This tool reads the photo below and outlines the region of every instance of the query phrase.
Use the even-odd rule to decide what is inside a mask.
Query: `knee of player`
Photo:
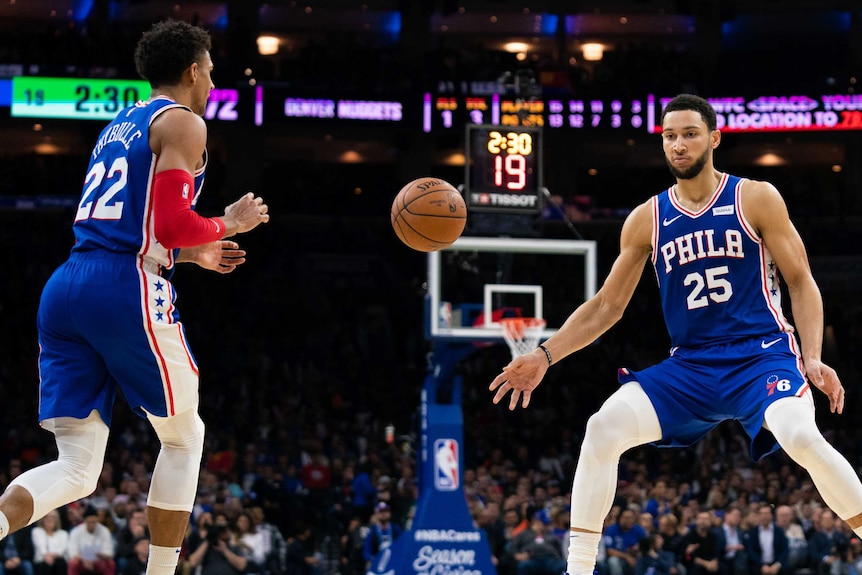
[[[803,426],[796,428],[789,428],[785,431],[777,430],[772,430],[779,444],[791,457],[803,455],[807,453],[818,451],[826,440],[816,427],[812,428]]]
[[[81,462],[65,459],[61,456],[58,461],[64,465],[66,477],[65,480],[80,497],[85,497],[91,494],[96,490],[101,473],[103,464],[102,460],[98,460],[94,458],[88,462]]]
[[[161,421],[155,428],[157,434],[163,447],[170,449],[187,452],[193,455],[202,453],[203,449],[205,430],[205,425],[196,410],[190,410]]]
[[[621,434],[620,422],[614,422],[609,414],[601,410],[593,415],[588,420],[583,444],[591,446],[599,450],[606,450],[619,443],[624,439]]]

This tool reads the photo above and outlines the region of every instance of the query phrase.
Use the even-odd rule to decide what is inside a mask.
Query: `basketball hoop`
[[[513,359],[518,356],[532,352],[538,345],[546,322],[543,318],[529,317],[512,317],[498,320],[503,330],[503,336],[510,349]]]

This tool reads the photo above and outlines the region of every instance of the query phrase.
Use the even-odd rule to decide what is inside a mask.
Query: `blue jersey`
[[[136,413],[145,416],[169,417],[198,407],[198,370],[175,305],[175,293],[168,277],[178,250],[165,249],[154,236],[152,185],[157,161],[149,142],[149,129],[154,119],[167,110],[184,107],[164,97],[125,108],[101,133],[93,150],[73,228],[76,242],[67,261],[57,268],[43,289],[38,312],[40,392],[39,421],[62,417],[86,418],[95,409],[109,426],[118,389]],[[194,189],[187,191],[194,206],[203,182],[206,154],[195,174]]]
[[[653,217],[652,258],[658,281],[665,320],[674,347],[694,347],[732,342],[782,332],[791,332],[792,328],[782,314],[778,270],[764,243],[742,213],[741,190],[744,180],[724,173],[719,186],[705,206],[696,213],[687,209],[676,199],[674,186],[652,199]]]
[[[81,198],[73,227],[76,242],[72,252],[100,250],[111,252],[136,254],[163,268],[172,268],[177,251],[164,248],[153,236],[152,186],[157,157],[150,148],[149,129],[154,119],[168,109],[185,107],[165,97],[158,97],[149,102],[140,102],[123,110],[102,131],[92,152]],[[192,208],[196,205],[203,184],[206,155],[204,165],[194,173],[195,190],[190,190]]]

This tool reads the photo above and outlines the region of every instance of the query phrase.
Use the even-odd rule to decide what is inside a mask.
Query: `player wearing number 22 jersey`
[[[68,259],[53,272],[42,291],[37,318],[40,351],[39,422],[56,437],[57,458],[19,474],[0,495],[0,539],[35,522],[54,509],[90,495],[96,489],[104,462],[115,398],[120,391],[131,409],[149,422],[160,442],[147,496],[147,511],[151,533],[147,570],[148,575],[175,575],[182,539],[194,504],[206,428],[198,412],[198,370],[174,304],[174,291],[168,277],[175,263],[186,262],[225,275],[244,262],[245,251],[230,237],[250,231],[269,220],[268,206],[251,191],[225,207],[222,217],[201,217],[194,209],[202,185],[206,159],[207,128],[203,117],[213,85],[210,35],[205,30],[175,19],[156,23],[142,35],[135,49],[135,67],[152,88],[148,100],[125,108],[102,131],[93,148],[73,224],[75,242]]]
[[[158,158],[150,148],[150,126],[160,115],[174,108],[184,108],[169,98],[161,97],[126,108],[103,130],[93,149],[73,227],[75,242],[70,258],[58,269],[45,287],[39,312],[41,389],[39,420],[57,417],[85,418],[95,408],[109,426],[117,385],[137,413],[166,417],[197,404],[197,366],[190,351],[174,302],[175,294],[169,279],[179,249],[167,249],[154,235],[153,183]],[[186,184],[181,193],[193,208],[203,185],[206,154],[193,177],[194,188]]]
[[[657,276],[663,311],[672,344],[670,358],[657,365],[638,372],[620,369],[620,382],[639,381],[656,408],[664,435],[663,445],[691,445],[727,416],[739,419],[752,439],[752,454],[756,459],[778,448],[769,432],[761,433],[764,409],[775,400],[788,395],[802,395],[808,389],[793,329],[782,314],[778,270],[764,243],[744,217],[740,195],[746,180],[724,173],[712,197],[696,213],[684,207],[676,198],[674,186],[652,198],[653,226],[651,259]]]
[[[140,102],[119,114],[101,133],[91,154],[83,192],[78,208],[73,229],[76,241],[73,251],[77,253],[98,250],[110,252],[136,254],[149,264],[165,269],[173,269],[176,250],[165,249],[154,237],[153,202],[152,192],[154,175],[157,159],[151,149],[149,141],[149,125],[164,112],[173,108],[184,108],[167,98],[161,97],[148,102]],[[183,190],[194,209],[203,185],[206,157],[194,175],[194,189]]]

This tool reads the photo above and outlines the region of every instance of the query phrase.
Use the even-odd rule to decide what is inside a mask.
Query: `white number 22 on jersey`
[[[729,300],[732,295],[732,284],[726,279],[721,277],[729,272],[728,266],[718,266],[704,270],[704,276],[697,272],[689,273],[684,279],[683,284],[687,286],[694,285],[687,298],[687,308],[691,310],[705,307],[709,305],[708,298],[716,303],[723,303]],[[701,295],[705,288],[708,293]]]
[[[121,218],[124,202],[118,201],[109,205],[116,195],[126,187],[128,175],[128,165],[126,157],[120,156],[112,162],[110,169],[106,170],[105,163],[101,161],[95,164],[85,178],[85,184],[89,183],[83,194],[77,210],[75,221],[85,220],[91,218],[102,220],[117,220]],[[101,194],[96,201],[94,208],[92,195],[100,189],[105,178],[116,181]]]

